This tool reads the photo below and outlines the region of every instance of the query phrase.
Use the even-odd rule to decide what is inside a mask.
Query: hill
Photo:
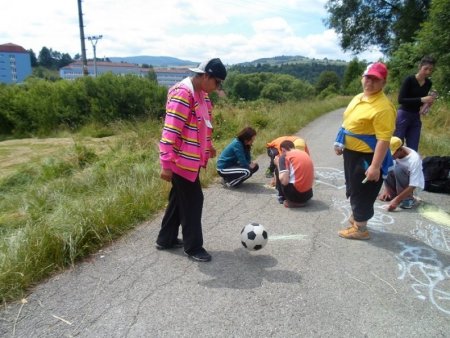
[[[257,59],[253,61],[240,63],[236,64],[238,66],[254,66],[263,65],[278,66],[282,65],[305,64],[309,64],[313,63],[321,65],[327,65],[346,66],[348,62],[341,60],[331,60],[326,58],[322,59],[318,59],[301,56],[287,56],[283,55],[281,56],[277,56],[269,58],[263,58]]]
[[[282,55],[268,58],[262,58],[251,61],[234,64],[234,66],[240,66],[244,67],[249,66],[268,65],[273,66],[299,64],[309,64],[313,63],[321,65],[327,65],[346,66],[347,62],[342,60],[318,59],[301,56],[286,56]],[[127,57],[108,57],[113,62],[125,62],[135,64],[146,64],[154,66],[152,67],[189,66],[197,66],[201,62],[179,59],[174,57],[164,56],[129,56]]]

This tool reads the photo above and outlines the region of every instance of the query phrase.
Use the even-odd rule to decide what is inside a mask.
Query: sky
[[[83,0],[82,4],[84,31],[85,37],[102,35],[101,39],[97,40],[96,53],[97,57],[154,56],[168,56],[198,62],[214,57],[219,57],[225,65],[284,55],[291,56],[298,55],[312,58],[350,61],[355,55],[349,52],[345,53],[340,49],[338,37],[334,31],[326,27],[323,21],[328,16],[324,6],[327,0],[142,0]],[[81,53],[80,31],[77,0],[14,0],[2,5],[0,25],[0,44],[11,43],[19,45],[28,50],[32,49],[37,57],[42,47],[74,56]],[[372,50],[356,56],[361,60],[376,61],[383,55],[377,51]],[[93,47],[91,41],[85,40],[87,58],[93,58]]]

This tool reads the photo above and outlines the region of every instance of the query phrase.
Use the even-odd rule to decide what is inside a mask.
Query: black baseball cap
[[[199,64],[199,66],[195,68],[189,68],[189,70],[195,73],[199,73],[202,74],[206,73],[212,76],[221,80],[225,80],[227,73],[226,69],[222,62],[219,58],[214,58],[205,61]]]

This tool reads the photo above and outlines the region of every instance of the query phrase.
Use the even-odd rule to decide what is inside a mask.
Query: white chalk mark
[[[308,236],[307,235],[297,234],[293,235],[285,235],[269,236],[269,240],[271,241],[278,240],[306,240],[304,239]]]
[[[368,284],[358,279],[352,275],[347,272],[346,272],[349,277],[367,286],[369,286]]]
[[[72,325],[72,323],[62,318],[52,314],[53,317],[69,325]]]
[[[388,285],[393,289],[396,294],[397,294],[397,290],[388,282],[377,275],[375,273],[371,272],[371,274]]]

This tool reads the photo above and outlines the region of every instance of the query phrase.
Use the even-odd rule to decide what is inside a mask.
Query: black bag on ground
[[[450,194],[450,156],[432,156],[428,157],[425,157],[422,162],[424,176],[425,182],[425,191]]]

